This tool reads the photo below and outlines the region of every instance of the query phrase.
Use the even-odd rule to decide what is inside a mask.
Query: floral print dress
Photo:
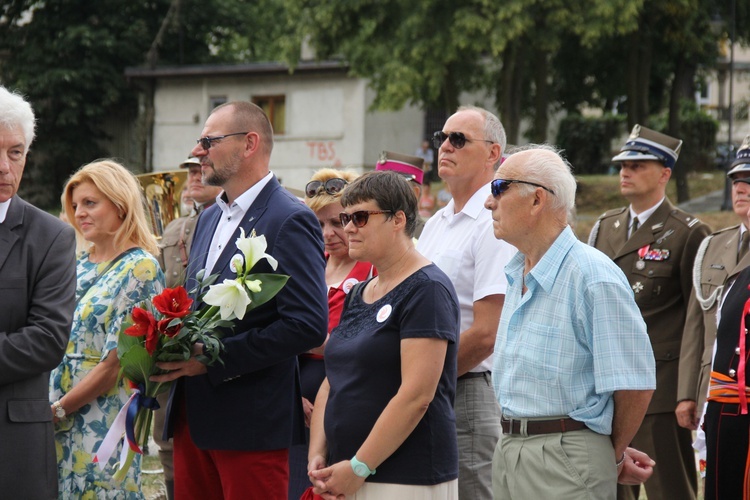
[[[155,258],[140,248],[124,256],[97,281],[96,277],[106,269],[108,262],[96,264],[89,261],[89,253],[84,253],[77,261],[77,306],[74,314],[70,339],[62,362],[50,375],[50,401],[58,401],[75,386],[117,346],[118,334],[124,320],[134,306],[160,293],[164,286],[164,276]],[[111,478],[121,452],[118,448],[103,471],[92,460],[112,423],[131,393],[126,381],[121,380],[112,390],[67,416],[55,425],[55,437],[59,476],[59,498],[102,499],[143,499],[140,484],[140,455],[136,457],[125,480],[119,484]]]

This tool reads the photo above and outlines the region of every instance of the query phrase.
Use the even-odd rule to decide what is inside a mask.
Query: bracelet
[[[626,459],[626,455],[624,451],[622,457],[619,461],[616,462],[616,468],[617,468],[621,467],[624,463]]]

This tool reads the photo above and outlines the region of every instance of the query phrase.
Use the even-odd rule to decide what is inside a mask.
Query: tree
[[[353,75],[369,78],[378,95],[373,106],[383,109],[397,109],[407,103],[453,111],[457,107],[459,92],[482,89],[495,96],[512,141],[516,136],[520,119],[519,102],[523,102],[527,89],[532,88],[534,125],[531,134],[538,140],[545,140],[550,100],[550,61],[559,49],[563,33],[575,33],[588,47],[604,35],[635,29],[638,9],[644,0],[559,0],[540,2],[536,0],[509,0],[505,1],[475,0],[460,2],[429,0],[418,2],[403,0],[368,1],[330,0],[285,0],[286,11],[298,13],[293,22],[297,40],[309,39],[320,58],[341,57],[349,64]],[[298,47],[287,47],[286,60],[295,65],[299,55]]]
[[[107,138],[103,126],[107,117],[117,116],[130,122],[138,115],[138,89],[131,87],[124,77],[124,69],[129,66],[193,64],[243,61],[254,59],[274,59],[279,47],[280,24],[272,21],[283,14],[277,2],[266,0],[251,2],[236,0],[137,0],[125,2],[117,0],[7,0],[0,3],[0,80],[8,87],[23,92],[29,99],[38,118],[37,137],[27,163],[27,182],[21,184],[24,195],[39,206],[52,207],[57,205],[62,186],[70,173],[81,165],[108,154],[101,144]],[[151,166],[144,152],[137,162],[141,168]],[[150,138],[150,129],[144,128],[142,135]],[[149,127],[147,116],[142,126]]]

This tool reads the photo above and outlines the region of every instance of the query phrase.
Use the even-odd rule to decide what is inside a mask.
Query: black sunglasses
[[[554,191],[542,185],[528,181],[518,180],[496,179],[491,181],[491,192],[493,197],[497,197],[508,190],[512,183],[520,183],[534,186],[545,190],[549,192],[554,195]]]
[[[212,147],[212,143],[228,137],[240,135],[245,135],[250,132],[238,132],[240,133],[235,133],[212,137],[203,137],[195,141],[200,144],[203,149],[207,151]]]
[[[331,178],[324,182],[316,180],[308,182],[305,188],[305,193],[308,198],[312,198],[321,194],[326,193],[330,195],[335,195],[341,192],[348,183],[347,181],[341,178]]]
[[[452,132],[448,134],[442,131],[436,131],[433,135],[432,142],[434,148],[439,149],[446,139],[448,139],[450,143],[454,148],[459,149],[463,148],[467,142],[472,142],[477,141],[486,142],[494,145],[493,141],[481,139],[469,139],[461,132]]]
[[[745,177],[741,178],[737,178],[731,179],[733,185],[735,185],[738,183],[750,184],[750,177]]]
[[[368,223],[370,215],[383,214],[393,214],[393,212],[388,210],[368,211],[363,210],[361,211],[357,211],[351,214],[342,211],[339,215],[342,226],[346,226],[350,221],[358,228],[362,228]]]

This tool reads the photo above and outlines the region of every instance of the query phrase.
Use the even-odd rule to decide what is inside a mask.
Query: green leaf
[[[148,387],[149,382],[147,378],[154,372],[155,364],[153,360],[144,347],[140,346],[134,346],[121,356],[120,361],[123,375],[131,381],[137,384],[142,383]]]
[[[271,300],[284,286],[289,279],[289,275],[260,273],[247,275],[246,280],[262,280],[261,291],[256,293],[250,291],[245,288],[252,302],[248,307],[248,311],[260,306]]]

